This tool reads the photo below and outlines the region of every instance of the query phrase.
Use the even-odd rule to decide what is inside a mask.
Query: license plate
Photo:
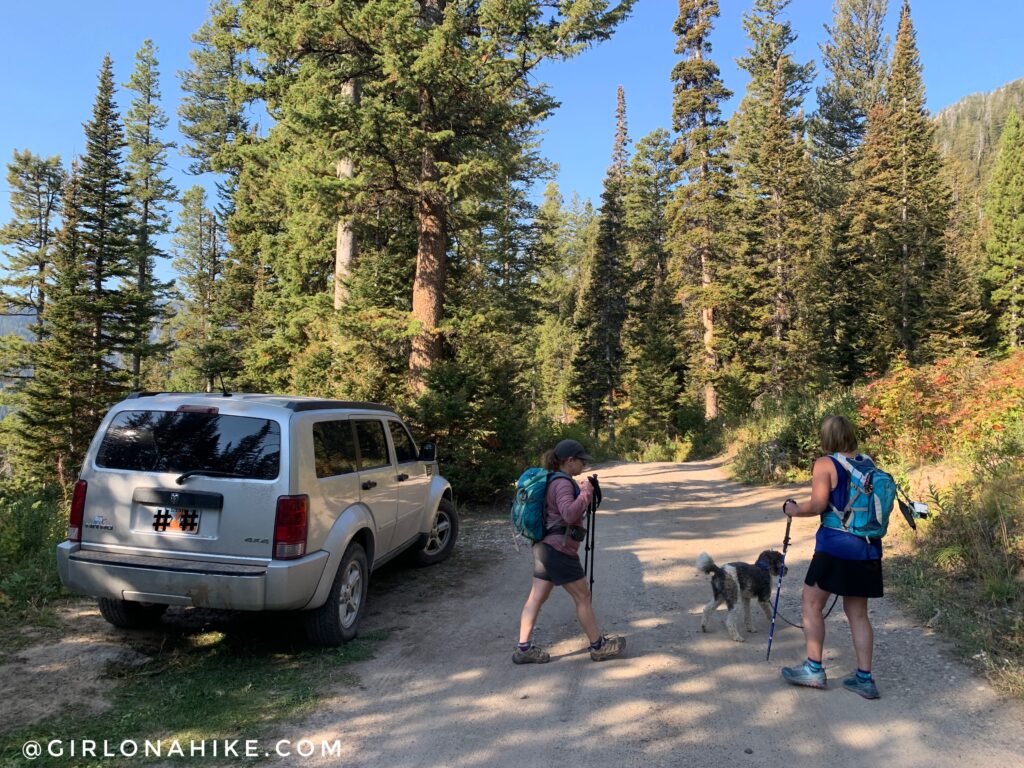
[[[174,508],[158,508],[154,511],[153,528],[156,532],[166,533],[168,532],[189,534],[194,535],[198,533],[200,518],[200,509]]]

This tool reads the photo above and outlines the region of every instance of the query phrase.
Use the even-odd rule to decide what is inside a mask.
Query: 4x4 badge
[[[180,498],[180,494],[176,493],[170,493],[170,505],[177,505]]]

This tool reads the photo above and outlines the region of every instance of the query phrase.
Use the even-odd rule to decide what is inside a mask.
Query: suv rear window
[[[277,422],[265,419],[237,416],[169,411],[138,411],[119,412],[107,429],[97,456],[98,467],[137,471],[182,473],[193,470],[217,471],[251,479],[271,480],[278,476],[280,459],[280,428]]]

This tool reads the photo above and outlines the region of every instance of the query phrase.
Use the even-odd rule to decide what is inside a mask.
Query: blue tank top
[[[815,550],[844,560],[880,560],[882,556],[881,539],[869,540],[841,530],[827,527],[822,524],[817,531]],[[837,484],[830,494],[829,503],[838,509],[844,509],[847,500],[849,484],[849,474],[843,466],[833,458],[829,456],[837,472]]]

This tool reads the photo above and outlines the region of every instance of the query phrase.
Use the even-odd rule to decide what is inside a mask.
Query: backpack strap
[[[578,496],[580,492],[579,488],[571,476],[566,473],[559,471],[549,473],[545,487],[544,504],[544,516],[545,528],[544,535],[560,534],[567,535],[569,529],[565,525],[548,528],[546,524],[547,500],[547,490],[553,480],[560,478],[564,478],[570,481],[574,491],[574,498]]]
[[[851,476],[851,480],[855,479],[857,483],[855,492],[849,495],[848,501],[844,509],[840,511],[832,507],[833,511],[840,516],[844,530],[849,528],[848,523],[853,504],[861,493],[861,489],[871,497],[871,504],[876,520],[881,523],[883,516],[880,499],[877,495],[871,492],[873,470],[864,473],[855,468],[848,458],[839,452],[835,452],[832,456]],[[874,463],[870,456],[863,454],[861,455],[873,465]]]
[[[836,461],[846,470],[850,477],[850,481],[857,480],[852,493],[848,493],[848,499],[844,508],[840,510],[831,505],[833,511],[839,516],[843,529],[848,529],[849,525],[849,518],[852,512],[853,505],[861,493],[861,488],[866,488],[870,479],[857,469],[853,465],[846,456],[839,452],[835,452],[831,457]]]

